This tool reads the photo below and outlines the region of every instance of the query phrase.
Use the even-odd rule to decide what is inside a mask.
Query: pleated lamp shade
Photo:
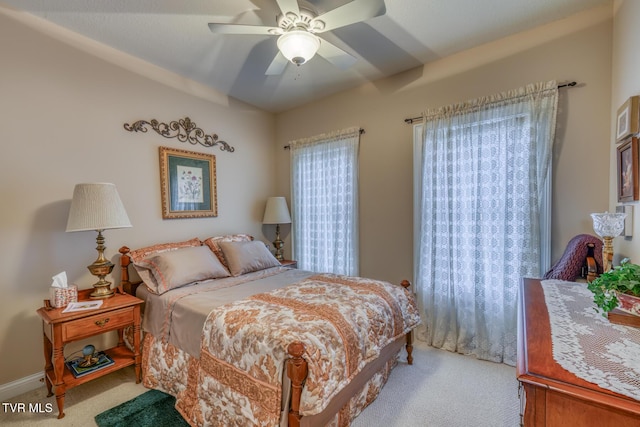
[[[75,186],[66,229],[66,232],[96,230],[101,230],[131,227],[130,221],[114,184],[108,183],[83,183]]]
[[[263,224],[286,224],[291,223],[291,218],[286,201],[284,197],[269,197],[266,206],[263,218]]]

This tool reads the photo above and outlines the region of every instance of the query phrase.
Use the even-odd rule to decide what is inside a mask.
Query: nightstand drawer
[[[62,340],[69,341],[92,335],[106,331],[117,329],[131,324],[134,320],[134,309],[132,307],[99,314],[68,322],[62,325]]]

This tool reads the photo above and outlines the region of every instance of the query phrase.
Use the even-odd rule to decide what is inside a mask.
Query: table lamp
[[[114,293],[110,286],[111,282],[105,280],[105,276],[111,273],[114,266],[104,255],[105,240],[101,233],[107,229],[132,227],[114,184],[108,183],[83,183],[75,186],[68,219],[66,232],[94,230],[98,233],[96,241],[97,245],[98,257],[92,264],[87,267],[91,273],[100,279],[93,285],[94,290],[89,296],[93,299],[102,299],[112,297]]]
[[[276,224],[276,237],[273,243],[275,250],[275,257],[280,261],[284,261],[283,252],[283,247],[284,243],[280,238],[280,224],[288,224],[292,222],[285,198],[283,197],[268,197],[263,219],[263,224]]]
[[[602,251],[603,259],[603,272],[609,272],[613,267],[613,249],[612,240],[623,232],[626,213],[606,213],[592,213],[593,225],[594,230],[603,240],[603,247]]]

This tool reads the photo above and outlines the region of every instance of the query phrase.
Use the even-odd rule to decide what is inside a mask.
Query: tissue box
[[[73,302],[77,302],[77,294],[78,296],[77,286],[72,284],[65,288],[50,287],[50,302],[53,307],[58,308],[66,307],[69,303]]]

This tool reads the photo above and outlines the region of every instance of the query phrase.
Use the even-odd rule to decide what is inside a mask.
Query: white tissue
[[[55,288],[67,288],[68,286],[66,272],[62,272],[52,277],[53,281],[51,286]]]

